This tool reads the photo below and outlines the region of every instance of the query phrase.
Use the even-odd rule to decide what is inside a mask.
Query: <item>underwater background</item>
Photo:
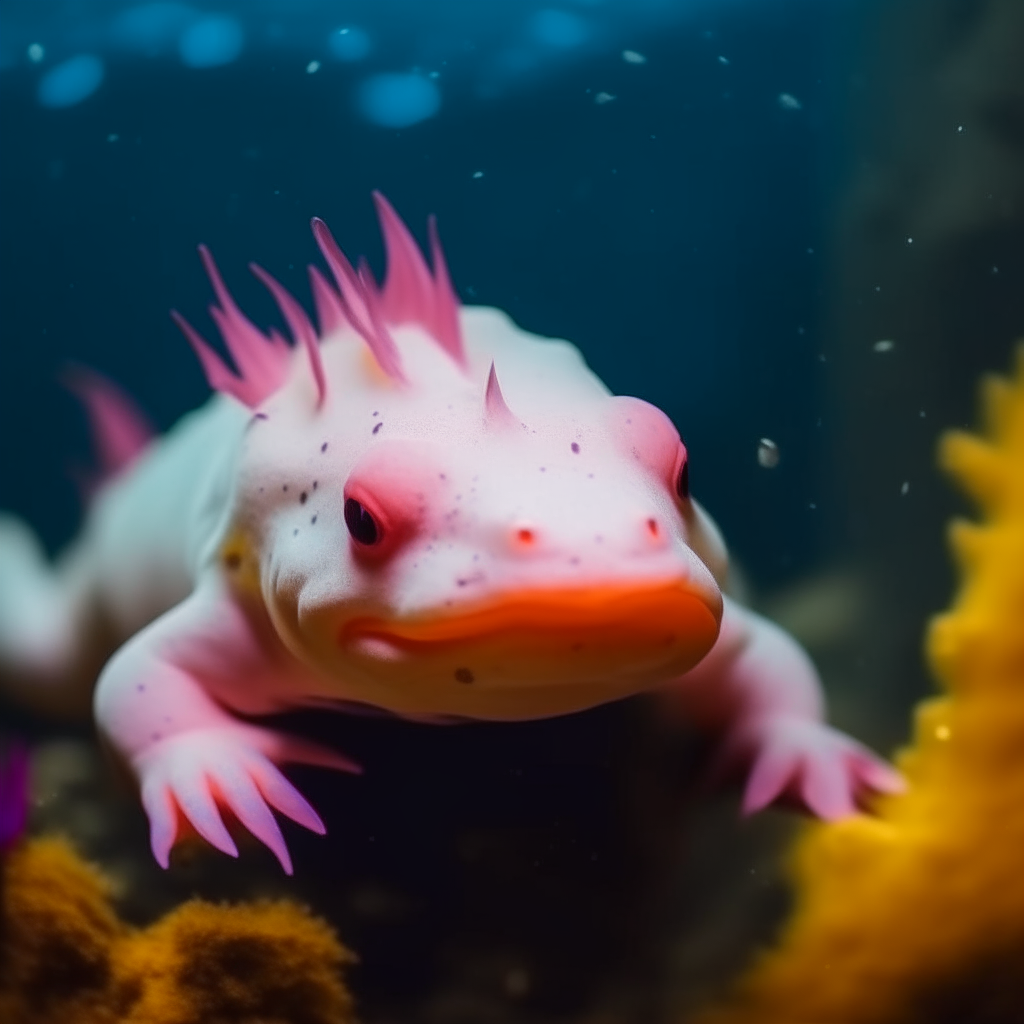
[[[195,357],[167,315],[173,306],[210,335],[203,310],[211,298],[194,247],[209,244],[239,304],[258,325],[278,324],[276,309],[245,266],[256,260],[309,306],[305,265],[317,258],[308,218],[322,216],[349,254],[366,253],[379,278],[384,258],[369,193],[380,188],[420,240],[434,212],[455,286],[464,303],[499,306],[527,331],[571,340],[614,392],[641,396],[669,412],[690,449],[692,488],[723,529],[750,600],[801,638],[822,670],[835,723],[887,754],[908,737],[911,706],[932,689],[920,652],[926,619],[947,604],[953,581],[942,538],[947,518],[966,507],[934,468],[938,433],[973,423],[977,376],[1007,367],[1024,320],[1024,6],[1012,0],[428,0],[148,3],[84,0],[0,0],[0,507],[25,517],[55,552],[71,538],[83,512],[76,472],[91,461],[83,414],[58,380],[70,362],[94,367],[124,386],[163,430],[209,394]],[[364,1021],[686,1020],[770,938],[790,905],[780,862],[798,819],[777,810],[740,822],[734,791],[709,796],[698,785],[707,750],[636,699],[559,721],[440,729],[382,720],[293,715],[291,725],[343,749],[367,768],[358,780],[294,771],[329,826],[326,840],[287,828],[297,878],[281,879],[266,852],[247,846],[239,863],[199,850],[166,875],[150,862],[142,811],[103,760],[87,724],[56,727],[4,705],[0,725],[34,740],[34,831],[61,831],[113,878],[120,914],[143,925],[196,892],[215,900],[289,895],[329,920],[359,958],[348,977]]]

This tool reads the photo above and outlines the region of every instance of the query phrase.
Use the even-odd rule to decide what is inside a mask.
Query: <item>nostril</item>
[[[524,547],[531,547],[536,541],[536,536],[535,531],[529,528],[523,527],[515,530],[515,539],[518,545]]]

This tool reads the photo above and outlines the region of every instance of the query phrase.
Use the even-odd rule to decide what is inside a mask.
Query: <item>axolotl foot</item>
[[[764,716],[736,727],[726,741],[721,754],[721,763],[743,761],[750,765],[742,802],[743,814],[750,815],[780,799],[796,803],[823,820],[835,820],[852,815],[870,793],[896,794],[905,790],[905,781],[899,773],[866,747],[822,722],[793,715],[778,714]]]
[[[142,801],[150,822],[151,849],[158,863],[166,869],[179,829],[179,813],[210,845],[235,858],[239,852],[222,819],[222,808],[227,808],[241,824],[274,853],[287,875],[292,873],[292,861],[271,807],[309,830],[323,835],[327,829],[314,809],[278,768],[276,763],[300,763],[359,773],[360,767],[342,756],[310,742],[258,727],[240,723],[196,730],[172,736],[147,748],[133,763],[140,780]]]

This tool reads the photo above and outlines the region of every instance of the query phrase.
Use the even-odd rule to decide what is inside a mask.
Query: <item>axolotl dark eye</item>
[[[688,455],[684,445],[680,445],[680,454],[677,460],[677,466],[675,482],[675,487],[677,495],[681,500],[685,501],[689,499],[690,493]]]
[[[381,532],[373,516],[360,502],[353,498],[348,498],[344,505],[344,518],[349,531],[353,539],[361,544],[369,546],[375,544],[380,538]]]

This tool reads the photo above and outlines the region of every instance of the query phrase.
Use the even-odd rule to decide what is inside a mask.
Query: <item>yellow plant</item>
[[[913,744],[899,755],[898,764],[910,784],[907,793],[879,801],[878,815],[809,826],[797,844],[792,864],[797,905],[775,948],[760,957],[727,1004],[700,1015],[701,1024],[891,1024],[1024,1021],[1024,351],[1018,351],[1015,379],[986,379],[983,384],[984,437],[951,431],[940,442],[940,462],[981,509],[981,523],[955,521],[949,539],[963,580],[953,608],[932,621],[926,643],[928,662],[944,694],[923,702],[917,709]]]
[[[19,845],[0,862],[0,1020],[5,1024],[353,1024],[352,1000],[342,981],[341,970],[352,959],[327,925],[296,905],[284,901],[222,906],[191,899],[145,930],[132,929],[117,918],[110,904],[107,883],[60,839],[41,839]]]

